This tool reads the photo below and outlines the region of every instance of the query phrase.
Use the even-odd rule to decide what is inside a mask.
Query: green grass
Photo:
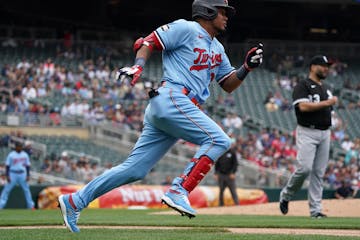
[[[360,230],[360,218],[336,218],[330,217],[326,219],[312,219],[308,217],[274,216],[219,215],[198,215],[195,219],[190,219],[176,215],[157,215],[149,214],[155,210],[129,210],[101,209],[93,210],[87,209],[82,212],[79,223],[81,233],[77,234],[69,233],[65,227],[62,229],[0,229],[0,240],[5,239],[42,239],[46,240],[63,239],[84,239],[88,240],[95,239],[137,239],[141,240],[152,239],[183,239],[190,240],[213,239],[264,239],[268,240],[279,239],[360,239],[360,237],[337,237],[314,235],[274,235],[252,234],[235,234],[228,232],[226,228],[302,228],[325,229],[353,229]],[[23,210],[5,210],[0,211],[0,226],[22,226],[45,225],[62,225],[62,218],[59,210],[39,210],[35,211]],[[190,229],[177,229],[171,230],[157,229],[91,229],[85,228],[81,229],[84,225],[103,226],[111,225],[118,226],[156,226],[193,227]]]

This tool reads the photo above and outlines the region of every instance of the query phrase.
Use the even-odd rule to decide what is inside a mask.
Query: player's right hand
[[[329,99],[328,100],[330,104],[330,106],[336,105],[338,102],[338,97],[336,96],[334,96]]]
[[[118,70],[117,74],[116,79],[121,83],[129,81],[131,86],[134,86],[140,77],[144,68],[139,65],[135,65],[131,67],[124,67]]]
[[[245,58],[245,62],[244,65],[247,70],[250,71],[257,67],[262,63],[263,59],[263,44],[259,42],[258,46],[251,48],[248,52]]]

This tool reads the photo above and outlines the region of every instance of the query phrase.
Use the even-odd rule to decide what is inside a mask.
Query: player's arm
[[[7,180],[9,183],[11,179],[10,178],[10,166],[8,165],[6,165],[6,170],[5,171]]]
[[[29,181],[30,177],[30,166],[26,166],[26,180]]]
[[[157,50],[159,51],[163,50],[163,46],[161,44],[155,31],[144,38],[141,37],[134,42],[133,49],[136,54],[135,64],[142,65],[140,66],[144,67],[145,63],[150,56],[151,56],[153,50]],[[140,61],[138,60],[141,59]]]
[[[141,75],[146,62],[150,57],[152,53],[153,50],[157,50],[159,51],[163,50],[163,48],[154,31],[146,37],[137,39],[134,44],[133,49],[136,54],[134,65],[131,67],[125,67],[120,69],[118,79],[122,81],[126,78],[131,78],[131,85],[134,86],[140,77]]]
[[[337,103],[338,99],[335,95],[331,98],[323,101],[317,102],[302,102],[298,103],[298,107],[300,111],[305,112],[310,112],[317,111],[324,108],[333,106],[334,105]]]
[[[247,74],[255,68],[256,68],[262,63],[263,59],[263,44],[259,43],[257,47],[254,47],[248,51],[247,55],[246,55],[244,64],[238,69],[231,74],[223,81],[222,80],[221,86],[226,92],[230,93],[233,91],[242,84],[243,80],[246,78]]]
[[[5,162],[6,169],[6,173],[7,181],[9,182],[11,181],[10,176],[10,166],[12,161],[11,154],[9,154],[6,159],[6,164]]]

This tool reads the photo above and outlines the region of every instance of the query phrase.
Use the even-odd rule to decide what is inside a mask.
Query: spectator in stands
[[[42,82],[38,82],[37,84],[36,91],[37,91],[36,93],[37,97],[42,98],[48,96],[47,87],[46,89],[46,84]]]
[[[33,155],[32,142],[33,141],[27,140],[24,142],[24,149],[23,149],[29,156],[30,157]]]
[[[343,141],[341,143],[341,148],[345,150],[346,151],[348,151],[355,145],[353,141],[351,139],[350,141],[349,135],[345,134],[344,137]]]
[[[61,90],[62,95],[65,96],[69,96],[73,95],[73,88],[71,87],[71,83],[67,81],[65,81],[63,88]]]
[[[28,60],[24,57],[16,66],[17,69],[21,69],[25,70],[25,73],[31,66],[31,65]]]
[[[3,113],[7,113],[8,111],[8,106],[7,99],[3,96],[1,99],[0,108],[0,112]]]
[[[83,182],[87,183],[91,181],[95,176],[90,164],[89,161],[86,161],[83,165],[83,166],[84,167],[80,168],[82,179]]]
[[[290,91],[292,88],[291,84],[291,80],[290,80],[289,76],[281,76],[279,80],[278,78],[278,83],[279,81],[278,85],[283,89]]]
[[[36,89],[34,88],[32,83],[30,82],[28,82],[24,88],[22,90],[22,94],[25,99],[30,100],[28,99],[33,99],[37,97]]]
[[[335,192],[335,197],[338,199],[344,199],[353,198],[357,193],[352,187],[351,181],[349,180],[342,180],[341,183],[340,187],[337,188]]]
[[[21,95],[14,98],[16,104],[15,107],[14,112],[17,113],[24,113],[28,112],[29,108],[29,102]]]
[[[51,58],[48,58],[44,64],[43,67],[43,71],[46,76],[49,77],[53,76],[55,72],[55,64],[53,62]]]
[[[103,108],[99,102],[95,102],[94,104],[94,108],[91,110],[90,115],[91,119],[91,123],[96,124],[100,123],[105,120],[105,115],[103,109]]]
[[[285,98],[284,100],[283,98],[282,106],[281,104],[280,108],[282,111],[287,111],[292,110],[292,106],[289,101],[289,100]]]
[[[345,129],[339,125],[334,129],[333,130],[333,134],[334,140],[341,142],[343,141],[345,134]]]
[[[59,160],[60,159],[57,158],[53,159],[52,166],[52,172],[53,172],[55,176],[62,176],[63,174],[63,169],[59,164]]]
[[[227,115],[222,121],[222,125],[229,131],[233,132],[235,130],[240,130],[243,124],[243,122],[241,118],[239,117],[235,111],[229,111]]]
[[[76,162],[72,161],[70,164],[70,168],[69,171],[64,174],[64,178],[65,177],[68,179],[76,181],[82,181],[82,174],[78,165]]]
[[[58,164],[63,170],[64,171],[68,171],[68,170],[70,166],[70,162],[71,160],[68,153],[69,152],[63,151],[61,154]]]
[[[351,158],[356,158],[356,160],[359,156],[359,145],[355,145],[351,147],[350,150],[347,151],[345,156],[344,163],[346,165],[348,165],[350,162]]]
[[[115,110],[115,105],[112,99],[109,99],[105,105],[104,104],[103,109],[105,113],[105,114],[109,111]]]
[[[70,101],[66,101],[66,102],[62,107],[61,112],[61,116],[63,117],[67,117],[72,115],[70,109]]]
[[[273,98],[270,98],[269,103],[268,101],[265,105],[265,107],[268,112],[272,112],[277,111],[279,107],[278,106],[275,102],[275,98],[271,97]]]
[[[102,167],[100,167],[98,162],[91,162],[90,165],[92,173],[91,178],[92,179],[101,174],[104,170]]]
[[[342,120],[338,115],[336,111],[332,111],[331,116],[331,120],[332,124],[331,128],[334,129],[340,128],[340,129],[344,127],[343,124]]]
[[[50,157],[48,156],[46,156],[43,163],[40,168],[41,172],[46,173],[44,174],[49,174],[52,170],[52,165],[50,159]]]
[[[231,94],[227,94],[225,100],[224,99],[224,104],[227,106],[234,107],[235,105],[235,100],[233,95]]]
[[[328,185],[326,186],[332,189],[334,188],[336,183],[337,177],[336,173],[338,170],[335,165],[334,161],[332,160],[330,161],[329,162],[327,168],[325,172],[324,179],[324,183]]]
[[[90,107],[90,106],[87,99],[84,98],[84,100],[83,98],[80,104],[79,102],[78,111],[80,114],[80,116],[85,116],[85,114],[89,113]]]
[[[284,99],[280,92],[277,91],[274,95],[274,101],[275,103],[278,107],[279,108],[281,107],[283,103],[283,99]]]
[[[59,126],[61,123],[61,117],[59,113],[59,109],[60,108],[56,107],[55,108],[50,110],[49,115],[49,119],[51,120],[49,124],[51,125],[49,126]]]
[[[71,103],[69,107],[70,115],[75,116],[81,116],[83,114],[80,104],[80,99],[78,98],[76,98],[74,102]]]

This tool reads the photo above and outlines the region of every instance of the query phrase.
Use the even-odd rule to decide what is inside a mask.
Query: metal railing
[[[89,126],[90,137],[96,141],[106,145],[106,141],[109,145],[116,146],[117,151],[123,151],[124,154],[128,154],[130,149],[133,147],[139,135],[139,132],[115,128],[110,125],[100,125],[96,126]],[[238,184],[242,186],[246,185],[252,186],[257,185],[262,171],[265,172],[268,180],[267,187],[277,187],[289,178],[290,172],[265,168],[262,169],[257,165],[250,162],[245,159],[240,159],[239,162],[240,165],[237,178]],[[185,145],[178,141],[164,157],[164,160],[158,164],[165,162],[171,162],[174,166],[179,167],[179,172],[172,174],[179,174],[182,170],[182,169],[189,160],[194,155],[198,148],[197,147],[193,148]],[[203,184],[208,184],[213,185],[215,183],[211,176],[204,179]],[[159,178],[163,180],[165,176],[160,175]],[[163,174],[169,173],[167,172]]]
[[[31,171],[30,178],[31,182],[34,183],[61,185],[65,185],[69,184],[78,185],[84,184],[83,182],[67,179],[68,178],[59,177],[47,174],[41,173],[35,171]]]

